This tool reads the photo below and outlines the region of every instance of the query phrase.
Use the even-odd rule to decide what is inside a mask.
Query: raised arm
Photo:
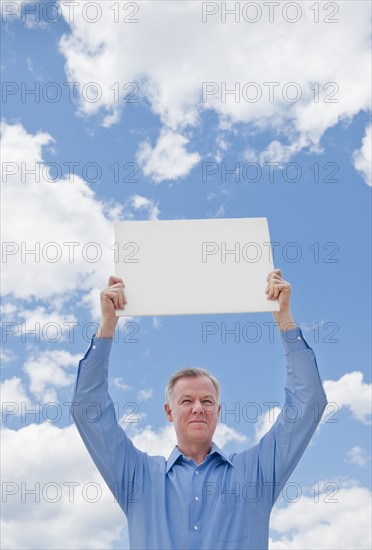
[[[113,402],[108,392],[108,363],[114,332],[117,322],[115,314],[115,308],[124,309],[126,301],[123,280],[110,276],[108,287],[101,292],[101,305],[102,317],[99,329],[83,359],[80,361],[73,396],[73,403],[71,407],[71,413],[77,428],[88,451],[99,471],[125,513],[134,495],[138,492],[141,481],[140,477],[143,470],[141,466],[144,460],[144,453],[136,449],[121,427],[118,423]]]
[[[280,269],[274,269],[267,277],[267,288],[266,286],[267,299],[272,300],[278,299],[280,310],[279,312],[273,312],[273,315],[277,323],[280,330],[281,331],[289,330],[297,327],[292,315],[290,307],[291,293],[291,286],[289,282],[284,280]]]
[[[258,460],[262,480],[266,485],[270,502],[274,503],[304,452],[314,433],[327,404],[327,398],[322,385],[314,352],[308,345],[304,339],[302,333],[293,320],[290,310],[290,303],[291,285],[282,279],[280,270],[274,270],[268,277],[268,285],[267,289],[268,299],[278,299],[280,306],[280,312],[273,313],[279,327],[284,348],[287,366],[285,390],[285,403],[276,421],[270,430],[263,436],[258,445]]]
[[[97,338],[113,338],[118,319],[115,314],[115,309],[125,309],[125,305],[127,302],[124,289],[124,284],[123,279],[112,276],[110,276],[107,288],[101,291],[100,297],[101,303],[101,319],[100,326],[97,332]]]

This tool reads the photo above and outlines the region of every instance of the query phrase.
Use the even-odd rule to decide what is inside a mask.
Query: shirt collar
[[[172,451],[167,460],[166,465],[166,474],[172,468],[174,464],[179,458],[183,456],[182,452],[181,452],[177,446],[175,446]],[[212,441],[212,446],[210,452],[207,456],[210,456],[215,453],[219,455],[223,460],[227,462],[232,466],[234,465],[224,452]]]

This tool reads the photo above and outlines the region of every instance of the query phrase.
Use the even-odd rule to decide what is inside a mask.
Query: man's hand
[[[124,284],[123,279],[112,276],[109,277],[108,287],[102,290],[100,295],[102,319],[96,336],[99,338],[112,338],[119,318],[115,316],[115,309],[125,309],[125,305],[127,302],[124,291]]]
[[[294,321],[290,309],[291,287],[290,283],[284,280],[280,269],[276,269],[269,273],[267,280],[267,285],[266,289],[267,299],[271,300],[278,299],[280,308],[280,312],[273,312],[273,315],[281,331],[293,329],[297,326]]]

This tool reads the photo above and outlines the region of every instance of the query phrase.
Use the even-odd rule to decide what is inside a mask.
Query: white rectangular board
[[[274,269],[267,218],[230,218],[220,219],[161,220],[151,221],[123,221],[115,223],[115,241],[116,245],[115,274],[124,280],[127,302],[125,310],[116,310],[116,316],[147,316],[201,314],[215,314],[280,311],[278,300],[267,300],[265,290],[267,284],[266,277]]]

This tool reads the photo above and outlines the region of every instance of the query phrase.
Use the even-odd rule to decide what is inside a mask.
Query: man
[[[266,293],[269,300],[278,299],[281,311],[273,313],[281,334],[287,361],[286,400],[283,410],[271,428],[254,447],[238,454],[225,455],[213,441],[221,407],[219,401],[219,383],[205,370],[191,369],[174,374],[168,383],[164,408],[168,420],[174,424],[178,443],[167,460],[160,456],[150,456],[136,449],[117,422],[113,404],[108,392],[108,359],[116,323],[115,308],[124,310],[126,301],[123,280],[110,276],[108,288],[101,292],[102,319],[98,332],[84,358],[80,361],[74,394],[72,414],[80,434],[94,462],[127,516],[131,548],[140,550],[231,549],[267,549],[270,512],[275,501],[302,455],[314,432],[327,403],[313,351],[305,341],[291,314],[290,307],[291,285],[282,279],[281,270],[277,269],[268,274]],[[94,415],[89,418],[89,404],[94,404]],[[97,416],[97,404],[100,412]]]

